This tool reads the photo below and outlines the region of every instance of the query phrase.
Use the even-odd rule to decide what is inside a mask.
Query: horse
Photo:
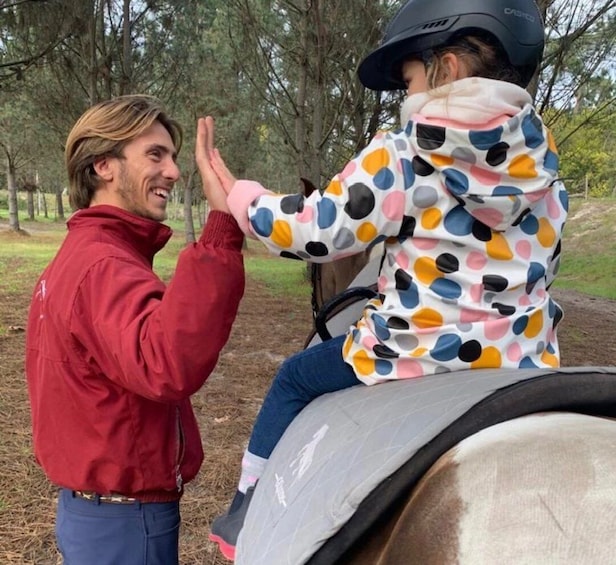
[[[479,370],[458,372],[367,387],[361,385],[317,398],[298,415],[277,446],[256,489],[237,545],[237,565],[428,565],[555,564],[596,565],[616,562],[616,387],[616,367],[575,367],[552,370]],[[305,348],[342,332],[360,316],[366,299],[374,296],[380,258],[370,259],[353,279],[354,271],[366,256],[345,275],[352,278],[343,291],[320,304],[315,313],[315,329],[306,339]],[[335,262],[331,266],[348,271],[350,266]],[[317,266],[322,275],[326,264]]]

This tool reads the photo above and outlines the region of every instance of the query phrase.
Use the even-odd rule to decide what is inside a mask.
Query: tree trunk
[[[39,190],[38,193],[41,199],[42,206],[43,210],[44,218],[48,219],[48,209],[46,197],[45,193],[42,192],[44,191]]]
[[[32,221],[34,221],[35,217],[34,197],[34,193],[31,189],[26,191],[27,205],[27,209],[28,219]]]
[[[62,186],[57,186],[55,193],[56,200],[57,218],[59,220],[64,220],[65,218],[63,202],[62,196],[63,190]]]
[[[9,228],[14,231],[19,232],[20,228],[18,212],[18,199],[17,194],[16,173],[14,164],[11,158],[7,156],[7,177],[8,197],[9,219]]]
[[[194,224],[192,212],[193,188],[194,171],[191,171],[184,187],[184,215],[185,239],[187,243],[192,243],[196,241]]]

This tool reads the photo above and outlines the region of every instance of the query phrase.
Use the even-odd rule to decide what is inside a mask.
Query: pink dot
[[[309,223],[313,220],[314,214],[314,208],[310,206],[305,206],[301,213],[298,213],[296,216],[297,221],[301,223]]]
[[[424,250],[429,250],[435,248],[438,244],[440,242],[434,239],[422,238],[411,238],[411,241],[417,249]]]
[[[519,305],[524,306],[529,306],[531,303],[530,297],[527,295],[523,295],[519,300]]]
[[[466,260],[466,264],[469,269],[476,270],[480,270],[484,268],[487,262],[487,259],[484,254],[476,251],[472,251],[474,252],[469,253]]]
[[[396,373],[399,379],[404,379],[417,377],[422,376],[424,372],[420,363],[412,359],[405,359],[403,358],[398,360],[396,367]]]
[[[500,183],[501,175],[473,165],[470,170],[471,174],[476,180],[482,184],[490,186],[496,185]]]
[[[517,343],[513,343],[507,350],[506,355],[508,360],[512,362],[519,362],[522,356],[522,351],[521,346]]]
[[[483,284],[473,284],[475,285],[471,285],[470,291],[470,295],[474,302],[479,303],[481,300],[483,293]]]
[[[341,173],[339,173],[338,178],[342,181],[354,173],[357,167],[356,163],[353,161],[349,161]]]
[[[409,258],[407,254],[403,252],[399,252],[395,257],[396,262],[399,266],[401,268],[405,270],[409,270]]]
[[[546,197],[547,207],[549,216],[554,219],[558,219],[561,214],[561,208],[560,201],[555,197],[553,193],[549,193]]]
[[[369,335],[366,335],[366,336],[362,338],[361,343],[364,348],[368,350],[372,350],[372,348],[378,344],[378,340],[373,336]]]
[[[531,255],[532,249],[530,242],[526,241],[519,241],[515,247],[516,253],[523,259],[529,259]]]
[[[479,310],[463,309],[460,315],[460,321],[463,323],[471,323],[488,320],[488,313]]]
[[[382,206],[382,211],[386,218],[393,220],[399,220],[403,217],[405,205],[405,195],[400,192],[393,192],[384,199]]]
[[[511,321],[507,318],[498,319],[489,321],[484,324],[484,334],[488,339],[493,341],[497,340],[501,338],[507,333],[511,326]]]
[[[503,214],[498,210],[494,208],[485,208],[483,209],[477,209],[473,211],[473,216],[480,221],[485,224],[489,226],[496,226],[500,225],[503,221]]]

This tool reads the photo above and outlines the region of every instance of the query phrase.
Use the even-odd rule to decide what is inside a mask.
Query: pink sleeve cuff
[[[257,182],[248,180],[237,180],[227,198],[227,203],[231,213],[236,220],[239,226],[246,235],[255,236],[250,226],[248,215],[248,209],[255,199],[264,194],[269,194],[270,192]]]

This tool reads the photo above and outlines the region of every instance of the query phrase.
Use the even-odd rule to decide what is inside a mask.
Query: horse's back
[[[549,413],[522,417],[493,426],[468,437],[442,456],[416,486],[407,502],[390,521],[372,533],[371,538],[347,563],[379,565],[448,564],[470,565],[549,564],[595,565],[616,563],[616,421],[579,414]]]

